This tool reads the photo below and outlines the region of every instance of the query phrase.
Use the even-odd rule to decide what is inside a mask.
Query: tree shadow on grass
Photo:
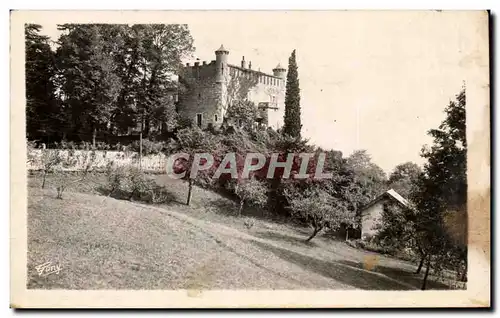
[[[237,216],[238,214],[238,208],[237,203],[233,201],[228,199],[224,199],[219,199],[211,200],[206,204],[208,205],[212,208],[214,212],[220,214],[228,216]]]
[[[357,266],[353,266],[340,262],[323,260],[312,257],[286,249],[277,247],[260,241],[249,240],[254,244],[265,250],[269,251],[286,261],[293,263],[308,271],[311,271],[344,284],[352,286],[359,289],[370,290],[413,290],[418,289],[399,282],[399,279],[385,276],[380,273],[373,272],[362,269]]]
[[[242,210],[239,216],[239,202],[232,198],[227,198],[223,197],[216,199],[208,200],[205,204],[213,208],[214,208],[214,212],[229,216],[238,217],[251,217],[264,220],[269,219],[266,215],[263,210],[257,207],[249,206],[245,205]]]
[[[420,289],[422,285],[423,279],[423,274],[416,274],[404,269],[384,266],[378,264],[374,264],[372,271],[380,273],[385,275],[391,278],[396,280],[401,281],[416,288],[416,289]],[[428,279],[426,285],[426,289],[443,290],[448,290],[452,288],[443,283]],[[343,260],[338,262],[349,266],[356,267],[364,270],[364,264],[362,263],[349,261],[347,260]],[[426,270],[424,268],[422,272]]]
[[[300,237],[289,235],[283,234],[278,232],[270,231],[261,231],[257,232],[254,232],[253,235],[260,238],[272,240],[277,241],[282,241],[290,243],[294,245],[314,247],[318,246],[314,241],[310,241],[308,242],[305,240],[309,237],[308,236]]]

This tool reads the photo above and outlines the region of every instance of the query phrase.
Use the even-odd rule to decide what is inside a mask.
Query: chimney
[[[242,68],[246,68],[246,63],[244,55],[242,58],[241,65]]]
[[[252,69],[252,65],[251,61],[249,61],[248,68],[251,69]]]

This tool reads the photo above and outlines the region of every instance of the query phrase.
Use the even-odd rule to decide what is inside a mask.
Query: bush
[[[364,249],[364,250],[382,254],[389,255],[393,255],[397,252],[393,248],[381,246],[377,244],[372,241],[368,241],[359,239],[355,240],[345,242],[350,246],[356,248]]]
[[[142,152],[143,156],[161,154],[159,153],[165,152],[168,148],[167,143],[165,142],[157,142],[151,141],[148,139],[143,139],[142,142]],[[134,141],[131,145],[131,150],[136,152],[140,152],[140,141]]]
[[[109,196],[113,195],[119,198],[131,200],[133,199],[150,203],[165,203],[173,200],[173,195],[163,187],[157,185],[155,181],[135,166],[128,166],[114,167],[110,164],[107,169],[107,191],[109,191]]]

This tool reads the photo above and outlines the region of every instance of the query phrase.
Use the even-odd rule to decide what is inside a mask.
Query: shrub
[[[249,203],[260,207],[264,207],[267,202],[267,188],[264,183],[254,179],[244,179],[237,183],[234,190],[240,201],[238,215],[241,215],[241,212],[245,203]]]
[[[151,155],[155,155],[164,152],[167,148],[167,144],[164,142],[157,142],[151,141],[148,139],[143,139],[142,142],[142,153],[144,156]],[[131,145],[131,150],[136,152],[140,152],[140,141],[134,141]]]
[[[157,185],[155,181],[135,166],[127,166],[115,167],[110,163],[107,168],[107,189],[109,192],[109,196],[114,194],[126,199],[130,200],[134,199],[150,203],[164,203],[172,200],[174,196],[163,187]]]
[[[42,172],[42,183],[41,188],[45,188],[46,178],[47,174],[52,172],[62,163],[63,159],[60,154],[60,150],[50,150],[46,149],[48,150],[43,150],[41,158]]]
[[[96,142],[96,144],[95,149],[98,150],[110,150],[112,147],[108,144],[104,142],[100,141]]]

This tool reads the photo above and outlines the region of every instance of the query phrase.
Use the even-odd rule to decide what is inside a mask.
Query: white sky
[[[301,96],[303,135],[316,144],[325,148],[341,150],[346,156],[358,149],[367,149],[376,163],[389,173],[398,163],[411,161],[421,164],[422,160],[419,155],[421,146],[432,141],[426,135],[427,130],[437,127],[444,118],[443,109],[461,88],[470,57],[479,49],[476,45],[474,24],[468,23],[472,16],[464,12],[415,12],[407,11],[391,12],[347,11],[331,12],[325,11],[304,13],[266,12],[235,12],[204,19],[200,19],[200,14],[184,19],[189,26],[195,42],[196,57],[209,61],[215,58],[214,51],[222,44],[230,51],[229,62],[238,65],[243,55],[247,61],[252,61],[252,68],[271,73],[272,68],[280,63],[287,68],[289,54],[293,49],[297,50]],[[43,23],[44,33],[57,39],[56,25]]]

